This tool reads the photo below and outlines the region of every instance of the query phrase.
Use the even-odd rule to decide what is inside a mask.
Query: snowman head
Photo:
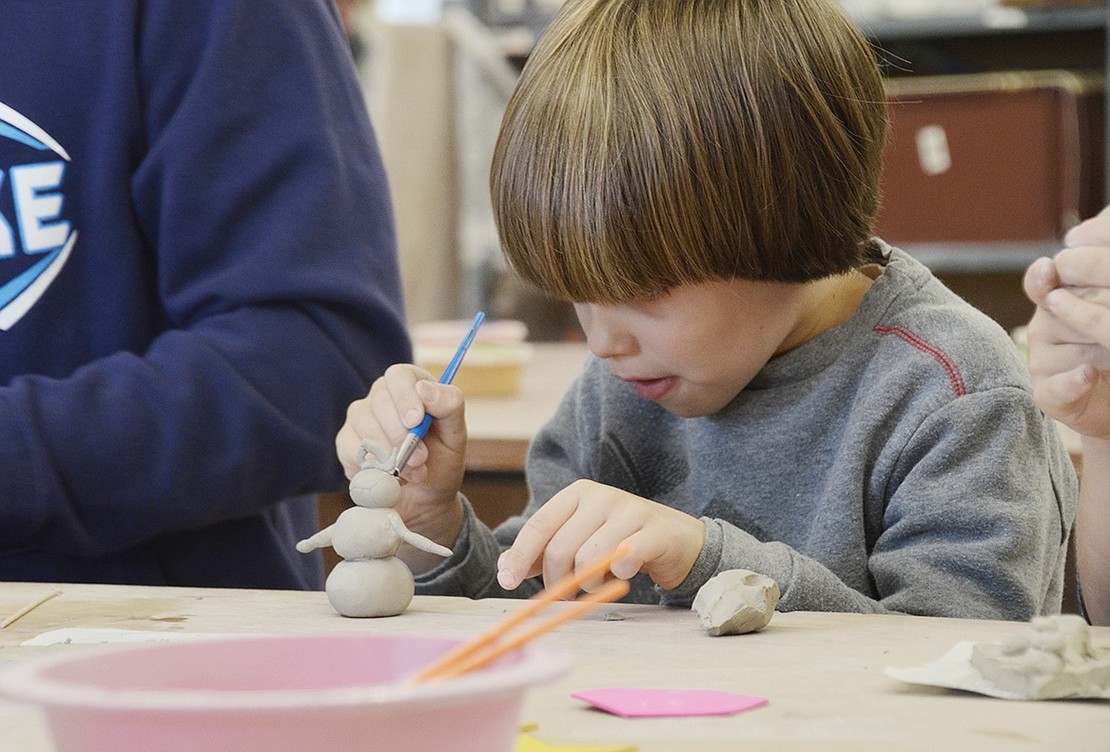
[[[391,466],[392,455],[384,452],[378,447],[363,441],[361,465],[362,469],[352,478],[349,487],[349,493],[352,500],[356,505],[367,508],[384,508],[396,506],[400,498],[400,482],[387,468]]]

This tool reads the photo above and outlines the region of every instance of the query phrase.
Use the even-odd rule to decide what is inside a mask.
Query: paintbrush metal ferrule
[[[398,477],[410,459],[416,448],[421,441],[421,437],[413,432],[409,432],[399,447],[395,464],[393,470],[391,471],[393,476]]]

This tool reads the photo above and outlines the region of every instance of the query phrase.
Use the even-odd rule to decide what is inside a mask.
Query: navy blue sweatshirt
[[[391,362],[410,360],[386,179],[341,27],[329,0],[3,0],[0,72],[0,579],[301,588],[321,586],[320,560],[295,552],[293,542],[317,529],[312,493],[346,485],[333,446],[346,409]]]

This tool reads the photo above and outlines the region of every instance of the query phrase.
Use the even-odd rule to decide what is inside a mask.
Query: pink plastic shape
[[[510,752],[517,732],[520,707],[528,687],[569,670],[570,654],[532,645],[483,670],[455,679],[413,686],[404,681],[458,642],[450,639],[404,635],[333,634],[300,636],[222,637],[124,647],[72,648],[19,662],[0,672],[0,695],[38,703],[45,709],[57,752],[108,750],[115,752],[228,752],[244,750],[353,752],[372,748],[397,752],[461,752],[468,750]]]
[[[662,717],[728,715],[752,709],[767,704],[769,700],[765,697],[711,690],[621,688],[617,687],[588,690],[574,693],[572,697],[583,700],[604,711],[624,717]]]

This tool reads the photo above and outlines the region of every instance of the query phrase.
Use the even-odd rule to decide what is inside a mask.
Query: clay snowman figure
[[[389,458],[383,463],[374,447],[364,447],[362,468],[350,482],[349,493],[356,506],[343,511],[332,525],[297,543],[297,550],[304,553],[330,545],[343,560],[337,563],[326,580],[325,589],[330,603],[339,614],[349,617],[374,617],[398,615],[405,611],[412,599],[415,589],[413,575],[405,563],[394,555],[403,541],[423,551],[446,557],[451,555],[451,550],[407,529],[401,517],[394,508],[400,499],[400,481],[385,468],[393,466]]]

